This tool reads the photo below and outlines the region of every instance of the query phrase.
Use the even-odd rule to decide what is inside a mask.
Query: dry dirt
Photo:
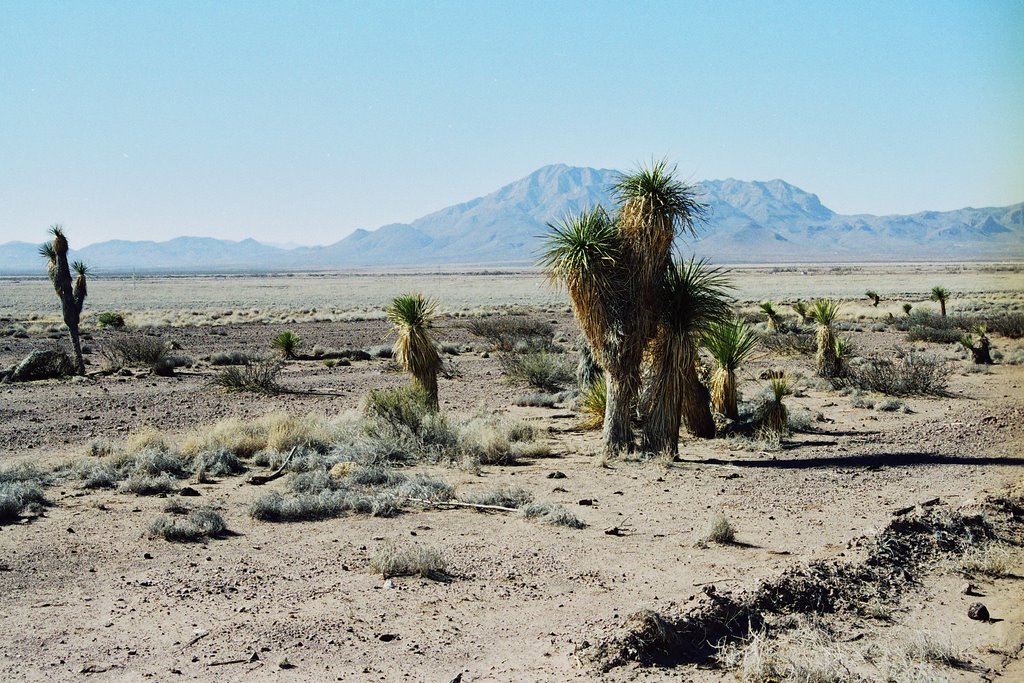
[[[822,414],[808,431],[787,437],[780,450],[758,450],[746,442],[682,440],[677,463],[613,462],[600,466],[598,434],[576,430],[573,410],[515,407],[512,400],[526,390],[504,383],[497,360],[471,351],[455,357],[461,376],[441,382],[442,409],[457,415],[498,410],[545,428],[554,456],[513,466],[485,466],[479,475],[438,466],[418,468],[455,485],[460,492],[515,485],[568,507],[589,525],[581,530],[544,526],[512,515],[412,509],[390,520],[353,515],[326,521],[276,525],[252,520],[247,504],[262,492],[235,476],[196,486],[202,503],[220,507],[232,535],[197,545],[147,538],[146,529],[168,501],[60,484],[46,491],[52,504],[43,515],[0,527],[0,680],[274,680],[461,681],[733,680],[733,673],[692,666],[656,669],[628,665],[603,674],[580,664],[576,652],[639,608],[671,611],[696,601],[708,583],[722,590],[741,588],[815,558],[845,558],[862,538],[874,536],[902,508],[937,499],[952,510],[1001,491],[1024,476],[1024,366],[999,364],[984,374],[966,373],[966,360],[952,360],[949,397],[905,399],[911,413],[852,408],[850,398],[816,384],[786,402]],[[222,393],[207,386],[213,370],[200,360],[214,351],[263,351],[279,330],[293,329],[311,346],[364,347],[386,343],[383,320],[278,325],[246,324],[152,329],[197,361],[174,377],[97,375],[102,360],[94,350],[86,379],[0,385],[0,469],[26,461],[48,466],[83,457],[92,437],[121,438],[148,425],[176,435],[229,416],[255,417],[276,410],[333,413],[356,408],[368,389],[406,382],[381,358],[330,369],[318,361],[290,361],[281,378],[289,392],[272,397]],[[879,640],[910,629],[959,642],[973,669],[948,669],[950,680],[1020,680],[1024,584],[1019,578],[977,579],[995,623],[969,621],[959,575],[951,567],[936,567],[893,608],[893,620],[857,623],[850,629]],[[398,578],[390,588],[367,567],[371,552],[387,539],[412,540],[439,548],[447,561],[450,581]],[[810,358],[762,356],[740,373],[747,399],[759,392],[761,369],[782,366],[811,375]],[[738,528],[738,544],[695,546],[693,532],[720,511]],[[38,334],[0,338],[0,366],[10,365],[31,349],[59,342]],[[903,344],[901,332],[850,332],[861,354]],[[444,318],[436,336],[446,342],[473,343],[462,319]],[[575,338],[574,323],[567,314],[546,312],[564,339]],[[98,351],[110,332],[92,330],[86,344]],[[994,337],[995,349],[1020,350],[1021,343]],[[603,532],[614,525],[626,531],[617,537]],[[951,347],[931,346],[938,353],[953,356]]]

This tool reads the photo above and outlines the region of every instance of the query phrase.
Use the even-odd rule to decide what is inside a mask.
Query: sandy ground
[[[485,466],[480,475],[443,467],[418,468],[467,492],[515,484],[569,508],[589,525],[581,530],[543,526],[516,516],[460,510],[411,511],[389,520],[352,515],[328,521],[280,524],[253,521],[246,505],[263,492],[235,477],[196,486],[200,502],[221,508],[232,535],[200,544],[177,544],[147,537],[145,529],[168,501],[61,485],[47,490],[53,504],[42,516],[0,528],[0,678],[7,680],[297,680],[464,681],[733,680],[732,673],[688,666],[671,669],[618,668],[602,676],[580,665],[574,654],[582,642],[604,632],[638,608],[669,609],[690,604],[710,582],[722,590],[744,587],[812,558],[853,556],[857,540],[877,533],[898,509],[936,498],[951,509],[977,501],[1024,477],[1024,366],[996,365],[986,374],[964,373],[965,361],[952,363],[949,398],[907,398],[910,413],[857,409],[834,389],[808,388],[787,403],[821,413],[823,420],[786,440],[781,449],[759,451],[739,442],[683,440],[679,463],[599,462],[599,435],[576,430],[572,410],[514,407],[511,400],[525,390],[503,382],[497,360],[472,351],[455,357],[462,376],[441,382],[442,409],[457,415],[502,410],[545,428],[554,456],[507,467]],[[92,437],[121,438],[147,425],[178,434],[227,416],[258,416],[274,410],[333,413],[357,407],[366,390],[405,382],[380,358],[331,369],[316,361],[289,362],[281,381],[292,392],[273,397],[224,394],[207,386],[212,370],[200,360],[214,351],[261,351],[286,326],[312,345],[361,347],[383,343],[385,323],[371,320],[342,323],[252,324],[154,329],[197,361],[174,377],[97,375],[66,381],[0,386],[0,468],[25,461],[51,465],[82,457]],[[896,606],[892,622],[853,625],[873,639],[908,630],[939,634],[959,642],[975,670],[949,670],[951,680],[1020,680],[1024,583],[1013,577],[981,581],[995,624],[970,622],[956,571],[938,567]],[[368,557],[384,540],[412,540],[439,548],[449,564],[450,581],[396,578],[392,589],[368,569]],[[737,545],[695,547],[693,533],[715,512],[725,513],[739,531]],[[762,356],[743,371],[741,389],[751,398],[763,384],[755,379],[763,368],[781,366],[811,374],[810,358]],[[0,366],[12,363],[31,349],[54,341],[34,335],[0,340]],[[850,333],[863,354],[901,343],[897,331]],[[437,337],[453,343],[473,342],[460,319],[443,319]],[[546,313],[566,340],[575,337],[573,322],[565,313]],[[98,350],[109,333],[96,330],[85,343]],[[1020,349],[1018,342],[994,338],[996,348]],[[611,525],[629,530],[620,537],[603,533]],[[98,371],[102,360],[94,351],[89,369]]]

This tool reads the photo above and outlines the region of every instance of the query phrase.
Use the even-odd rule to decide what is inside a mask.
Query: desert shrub
[[[295,358],[295,353],[302,342],[301,337],[292,331],[281,331],[272,341],[272,346],[284,359],[291,359]]]
[[[922,326],[918,325],[910,328],[907,334],[908,341],[921,341],[935,343],[956,343],[960,341],[962,336],[962,332],[955,328],[939,328]]]
[[[480,505],[488,505],[519,509],[533,501],[533,494],[523,488],[506,486],[498,489],[461,495],[459,501]]]
[[[781,355],[814,355],[817,349],[815,333],[811,332],[780,332],[761,336],[760,344],[770,352]]]
[[[1018,553],[1014,553],[1009,546],[1000,544],[988,543],[982,546],[973,546],[959,559],[958,568],[961,572],[971,575],[979,574],[990,577],[999,578],[1013,575],[1020,557]]]
[[[223,476],[240,474],[245,472],[247,468],[232,451],[223,448],[200,453],[192,459],[191,466],[199,481],[203,481],[210,476]]]
[[[513,400],[513,405],[520,406],[554,408],[559,401],[560,394],[554,394],[538,392],[516,396]]]
[[[906,405],[903,401],[896,399],[890,399],[879,402],[875,407],[876,410],[884,412],[893,412],[905,410]]]
[[[124,333],[115,335],[106,341],[102,347],[100,352],[111,368],[118,368],[128,366],[154,368],[161,367],[170,350],[169,343],[158,337],[141,334]]]
[[[315,495],[302,495],[286,497],[277,492],[271,492],[257,499],[250,507],[250,514],[254,519],[271,522],[295,522],[321,520],[337,517],[347,512],[352,512],[382,517],[391,517],[398,513],[393,497],[387,495],[373,496],[349,490],[326,489]]]
[[[919,353],[905,353],[898,351],[898,358],[869,357],[850,367],[846,378],[839,380],[840,384],[861,389],[870,390],[893,396],[922,395],[945,396],[948,382],[949,369],[947,362],[931,354]]]
[[[933,329],[956,329],[962,326],[959,319],[954,316],[950,316],[944,317],[932,312],[924,311],[914,311],[901,318],[894,320],[895,327],[901,331],[908,331],[915,327],[921,327]]]
[[[762,399],[755,412],[755,422],[759,433],[781,435],[785,434],[788,429],[788,409],[784,404],[783,399],[792,393],[791,382],[787,375],[770,378],[769,390]]]
[[[561,505],[547,502],[532,502],[520,508],[521,512],[526,519],[533,519],[545,524],[560,526],[576,529],[581,529],[586,527],[585,523]]]
[[[30,479],[7,478],[2,475],[7,473],[0,473],[0,524],[11,522],[17,520],[21,514],[27,510],[36,512],[41,511],[47,502],[43,494],[43,488],[40,480]]]
[[[554,326],[547,322],[526,317],[510,316],[496,316],[477,319],[471,322],[468,327],[470,333],[486,340],[494,350],[506,353],[529,353],[553,349]]]
[[[810,409],[799,407],[792,410],[788,410],[787,419],[787,429],[792,432],[805,432],[809,430],[815,419],[815,415]]]
[[[701,544],[712,543],[727,544],[735,542],[736,531],[734,527],[724,515],[720,513],[716,513],[708,518],[703,527],[696,532],[694,538],[695,543]]]
[[[110,489],[115,488],[121,479],[121,475],[116,468],[109,463],[85,460],[76,464],[73,473],[80,480],[83,487],[87,489]]]
[[[546,444],[539,441],[536,429],[529,425],[496,415],[477,415],[459,428],[459,448],[461,453],[482,464],[507,464],[515,461],[522,457],[542,457],[550,454]]]
[[[375,423],[408,432],[415,436],[419,436],[428,430],[431,420],[435,415],[429,404],[426,392],[416,386],[405,386],[403,387],[375,390],[369,392],[363,402],[363,413]]]
[[[240,366],[228,366],[217,372],[211,382],[213,386],[219,387],[230,392],[249,392],[267,394],[276,394],[283,390],[277,381],[277,376],[282,368],[281,362],[270,360],[260,360],[262,361]]]
[[[160,537],[173,542],[192,542],[221,535],[227,530],[227,526],[220,514],[211,508],[205,507],[189,512],[184,518],[163,515],[154,520],[149,527],[149,534],[151,538]],[[176,507],[172,511],[184,509]]]
[[[102,327],[108,327],[114,329],[123,329],[126,325],[124,317],[121,313],[108,311],[100,313],[97,318],[98,325]]]
[[[314,346],[312,350],[312,354],[316,359],[359,361],[370,360],[373,356],[368,352],[361,349],[345,348],[341,349],[327,348],[318,346]]]
[[[854,396],[851,400],[850,404],[852,408],[865,409],[875,409],[875,403],[872,399],[861,396]]]
[[[327,452],[336,441],[343,437],[344,427],[338,422],[333,422],[322,415],[310,414],[299,416],[283,412],[273,412],[255,419],[230,418],[200,428],[185,437],[181,447],[181,453],[194,458],[205,453],[223,449],[241,458],[251,457],[262,451],[277,453],[290,451],[294,447],[307,448],[320,452]]]
[[[210,365],[215,366],[250,365],[254,360],[252,356],[244,352],[238,351],[230,352],[218,352],[210,355],[209,360]]]
[[[364,351],[371,357],[385,359],[391,359],[394,355],[393,347],[389,345],[375,345],[377,346],[372,346]]]
[[[574,381],[574,371],[570,366],[563,355],[545,351],[532,351],[527,353],[505,353],[500,358],[500,362],[506,377],[513,382],[524,383],[541,390],[555,392]]]
[[[1024,336],[1024,313],[1016,312],[991,316],[987,316],[977,322],[986,326],[989,331],[1013,339],[1018,339]]]
[[[120,483],[118,488],[121,492],[134,494],[140,496],[160,495],[177,491],[178,480],[166,473],[151,475],[141,472],[137,472],[130,475]]]
[[[382,574],[384,578],[403,576],[419,576],[423,578],[439,578],[444,575],[447,567],[446,563],[441,555],[437,550],[427,546],[416,544],[403,545],[391,540],[387,540],[378,547],[370,558],[370,567],[373,571]]]

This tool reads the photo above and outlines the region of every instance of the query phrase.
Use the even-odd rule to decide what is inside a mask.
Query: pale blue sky
[[[49,223],[62,222],[77,246],[106,239],[166,239],[181,234],[325,244],[356,229],[409,220],[489,192],[550,163],[625,169],[653,156],[675,159],[686,178],[784,179],[818,195],[838,212],[898,213],[1010,204],[1024,200],[1024,2],[483,2],[60,2],[0,0],[0,240],[42,241]]]

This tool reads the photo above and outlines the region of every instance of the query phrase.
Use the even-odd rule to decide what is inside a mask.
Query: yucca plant
[[[773,332],[778,330],[781,318],[773,302],[767,301],[760,304],[760,310],[766,315],[766,323],[768,331]]]
[[[831,378],[837,377],[840,370],[836,355],[836,341],[833,326],[841,306],[841,302],[829,299],[817,299],[812,304],[810,310],[810,316],[818,326],[816,339],[817,345],[816,361],[818,372],[822,377]]]
[[[673,240],[679,231],[694,232],[696,222],[704,215],[705,207],[696,198],[695,188],[674,179],[674,171],[664,160],[630,174],[620,176],[612,190],[620,207],[614,220],[602,207],[587,210],[550,225],[551,230],[540,262],[551,280],[566,287],[576,318],[598,364],[604,369],[606,384],[606,411],[603,430],[606,455],[613,456],[633,448],[631,426],[640,387],[640,368],[645,349],[654,335],[660,312],[660,288]]]
[[[913,307],[911,303],[905,303],[902,305],[902,309],[905,314],[905,315],[909,317],[911,315],[911,311]]]
[[[583,415],[578,425],[582,429],[589,430],[601,428],[604,422],[607,400],[606,382],[604,375],[599,375],[581,394],[579,402],[579,408]]]
[[[291,331],[283,331],[274,338],[272,342],[273,348],[277,350],[284,359],[293,359],[296,357],[295,352],[302,342],[301,337],[297,334]]]
[[[701,338],[712,324],[728,321],[733,315],[727,290],[731,288],[727,275],[721,269],[709,266],[706,260],[692,260],[674,264],[666,272],[662,287],[662,317],[647,353],[646,373],[648,378],[642,401],[644,420],[644,450],[657,453],[677,453],[680,422],[695,436],[708,439],[715,435],[715,426],[710,407],[710,394],[699,378],[696,370],[697,354]]]
[[[770,383],[771,395],[764,400],[758,410],[758,427],[761,432],[768,435],[781,435],[787,433],[788,410],[783,401],[786,396],[792,394],[789,376],[784,373],[780,376],[771,378]]]
[[[837,376],[841,377],[846,376],[848,364],[853,351],[853,344],[848,337],[840,337],[836,336],[834,344],[836,363]]]
[[[930,293],[930,299],[933,301],[937,301],[940,305],[941,316],[946,318],[946,302],[950,296],[950,292],[945,288],[941,286],[934,286]]]
[[[873,301],[873,306],[876,307],[878,306],[881,299],[879,294],[873,290],[867,290],[864,295],[869,299]]]
[[[726,322],[712,324],[703,336],[704,346],[716,361],[717,366],[712,375],[711,382],[711,403],[715,410],[731,419],[738,419],[738,410],[735,371],[752,353],[758,342],[758,335],[742,320],[732,320]]]
[[[85,370],[79,332],[79,324],[87,292],[87,279],[88,267],[80,261],[76,261],[69,267],[67,256],[69,245],[61,225],[54,225],[50,229],[53,240],[40,246],[39,253],[46,258],[49,278],[62,305],[62,314],[71,338],[76,360],[76,371],[78,375],[85,375]],[[72,269],[77,277],[72,282]]]
[[[973,327],[970,333],[963,334],[959,343],[971,352],[973,363],[977,365],[991,365],[993,362],[990,351],[990,342],[987,336],[987,328],[984,324],[980,324]],[[977,334],[980,337],[975,341],[973,334]]]
[[[806,303],[801,300],[797,300],[792,306],[792,308],[799,317],[802,324],[806,324],[810,322],[809,311]]]
[[[439,408],[438,393],[438,373],[442,370],[443,363],[430,332],[431,321],[436,310],[436,302],[418,293],[397,296],[386,310],[388,320],[393,325],[396,338],[393,347],[394,358],[401,367],[412,375],[414,383],[426,393],[428,407],[436,412]]]

